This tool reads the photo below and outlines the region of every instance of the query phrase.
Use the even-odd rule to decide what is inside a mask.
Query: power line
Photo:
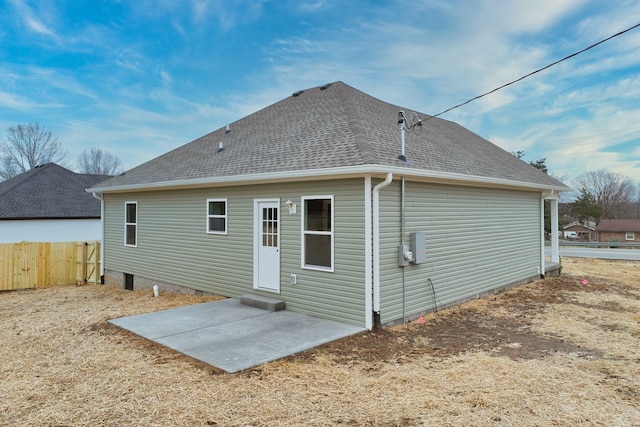
[[[630,31],[636,28],[640,27],[640,23],[635,25],[597,42],[581,50],[571,54],[563,58],[525,75],[517,79],[496,88],[490,91],[474,97],[464,102],[449,108],[441,112],[423,119],[422,122],[426,121],[432,118],[437,117],[450,111],[458,108],[483,97],[523,80],[533,75],[549,68],[578,55],[612,39]]]

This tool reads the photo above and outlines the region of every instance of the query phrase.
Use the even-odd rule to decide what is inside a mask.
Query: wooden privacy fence
[[[78,282],[96,284],[100,279],[100,241],[90,241],[88,242],[26,242],[7,244],[0,244],[0,290],[10,290],[73,284]]]

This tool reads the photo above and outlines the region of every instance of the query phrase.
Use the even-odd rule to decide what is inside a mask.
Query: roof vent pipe
[[[227,124],[225,130],[225,134],[229,133],[230,131],[230,126],[231,125]]]
[[[409,163],[406,157],[405,152],[405,137],[406,121],[406,117],[404,111],[400,111],[398,114],[398,123],[400,131],[401,137],[401,153],[398,158],[404,163]]]
[[[224,144],[221,140],[218,145],[218,149],[217,151],[218,153],[224,150]]]

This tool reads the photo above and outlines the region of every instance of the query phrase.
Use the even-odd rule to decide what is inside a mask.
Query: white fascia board
[[[391,172],[398,177],[412,178],[432,182],[462,185],[488,187],[505,188],[522,189],[532,191],[543,191],[549,193],[571,191],[570,187],[544,184],[538,184],[520,181],[471,175],[452,173],[402,168],[386,168],[385,171]]]
[[[87,189],[88,192],[109,193],[130,192],[192,188],[244,185],[291,181],[301,181],[307,179],[337,179],[370,176],[383,178],[389,173],[399,176],[432,182],[475,186],[522,189],[530,191],[544,191],[548,193],[570,191],[570,187],[540,184],[486,177],[461,174],[413,169],[405,167],[395,167],[375,165],[361,165],[355,166],[292,171],[228,176],[172,181],[93,188]]]

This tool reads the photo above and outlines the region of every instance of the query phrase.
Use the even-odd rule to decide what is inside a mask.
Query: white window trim
[[[228,198],[208,198],[206,204],[206,233],[209,234],[223,235],[227,235],[228,225]],[[225,207],[224,215],[209,215],[209,202],[224,202],[224,209]],[[225,227],[224,231],[210,230],[209,227],[209,218],[224,218],[225,222]]]
[[[635,239],[635,233],[633,232],[626,232],[625,235],[625,239],[628,241],[634,241]]]
[[[334,218],[335,210],[334,195],[318,195],[316,196],[301,196],[301,203],[301,268],[303,269],[330,272],[334,272],[335,264],[335,250],[334,246],[335,236],[335,223]],[[305,208],[305,204],[306,200],[318,200],[321,199],[329,199],[331,202],[331,232],[305,231],[305,220],[304,215],[306,215]],[[305,260],[306,256],[305,251],[305,234],[316,235],[331,235],[331,266],[327,267],[310,265],[305,265]]]
[[[138,225],[139,219],[138,201],[125,201],[124,206],[124,246],[129,247],[137,247],[138,239]],[[127,243],[127,226],[135,224],[135,244],[132,245]],[[136,214],[135,223],[131,223],[127,222],[127,210],[128,205],[135,205],[136,209]]]

